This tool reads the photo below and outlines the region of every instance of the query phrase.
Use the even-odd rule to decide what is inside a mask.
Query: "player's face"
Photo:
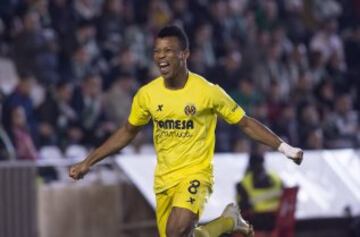
[[[155,47],[153,53],[154,60],[159,69],[161,74],[165,79],[172,78],[176,77],[180,69],[186,68],[186,61],[189,55],[188,50],[182,50],[179,40],[175,37],[165,37],[163,38],[157,38],[155,42]]]

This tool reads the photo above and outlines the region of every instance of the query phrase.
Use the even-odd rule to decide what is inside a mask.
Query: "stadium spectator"
[[[130,111],[131,103],[134,89],[136,86],[136,79],[130,74],[124,74],[126,73],[117,75],[115,79],[114,79],[110,88],[104,95],[104,104],[106,105],[104,108],[105,115],[108,120],[118,126],[126,122],[128,115],[128,111]]]
[[[265,50],[265,55],[263,59],[258,61],[255,67],[254,72],[253,79],[254,77],[256,87],[260,88],[263,92],[267,91],[270,86],[273,82],[277,83],[279,87],[278,93],[283,97],[288,95],[290,90],[290,82],[288,79],[288,73],[287,69],[281,59],[282,56],[281,51],[281,45],[277,42],[272,42]]]
[[[75,12],[73,6],[70,1],[66,0],[51,0],[53,1],[49,1],[49,12],[51,19],[53,29],[56,31],[59,37],[59,41],[61,41],[61,42],[67,37],[70,32],[72,33],[74,29],[75,25],[73,24],[75,21]]]
[[[203,60],[206,67],[209,68],[214,67],[216,62],[215,58],[215,54],[213,40],[213,29],[210,23],[203,23],[198,26],[195,31],[194,39],[194,43],[193,47],[203,56]]]
[[[260,29],[265,30],[272,30],[279,25],[278,12],[278,5],[275,0],[270,0],[268,1],[259,1],[258,4],[259,4],[258,8],[256,12],[256,17],[257,23]]]
[[[307,141],[307,137],[309,133],[316,129],[321,127],[320,115],[316,107],[317,106],[310,102],[304,102],[304,104],[300,105],[298,116],[299,118],[299,124],[297,132],[299,137],[300,144],[301,146],[305,146]]]
[[[214,69],[209,75],[210,81],[217,84],[222,85],[225,90],[229,91],[237,87],[239,79],[245,74],[242,67],[241,68],[242,62],[242,55],[240,51],[236,49],[229,49],[226,53],[224,57],[220,59],[218,63]]]
[[[314,128],[307,132],[305,139],[304,148],[310,150],[320,150],[325,148],[324,145],[324,139],[323,130],[320,128]]]
[[[311,51],[309,57],[309,71],[313,79],[315,84],[320,83],[327,75],[326,68],[325,70],[325,65],[326,65],[323,59],[322,53],[319,51],[318,51],[314,50],[316,51]]]
[[[281,111],[278,116],[278,118],[274,121],[272,126],[275,132],[286,141],[292,144],[299,144],[299,140],[298,129],[299,125],[298,121],[296,117],[296,110],[292,104],[291,103],[287,103],[282,107]]]
[[[277,119],[283,108],[287,97],[284,96],[281,92],[281,85],[276,81],[272,81],[270,85],[269,84],[268,92],[266,93],[267,115],[267,119],[268,117],[270,123],[274,123]]]
[[[20,106],[16,106],[12,108],[10,116],[11,116],[10,127],[11,125],[10,135],[15,146],[16,156],[18,160],[36,160],[38,157],[38,153],[34,144],[34,142],[29,132],[24,108]]]
[[[208,8],[209,15],[211,26],[212,24],[213,33],[216,37],[213,38],[214,47],[215,51],[215,54],[217,58],[225,56],[228,49],[227,47],[231,40],[231,28],[230,22],[229,7],[226,1],[216,0],[214,1],[210,1]]]
[[[298,105],[304,102],[311,101],[315,100],[314,99],[314,94],[313,92],[315,88],[315,83],[311,73],[310,73],[306,71],[301,71],[297,83],[294,85],[293,90],[291,96],[293,101]]]
[[[15,36],[14,43],[14,58],[17,68],[21,71],[28,71],[33,73],[42,84],[49,85],[56,83],[59,79],[57,71],[58,67],[57,50],[58,49],[56,36],[54,31],[50,29],[45,30],[41,25],[39,12],[33,11],[27,11],[23,17],[23,29],[19,34]]]
[[[100,5],[101,3],[100,1],[88,0],[79,0],[72,3],[74,4],[74,8],[77,20],[79,21],[84,20],[92,20],[96,18],[101,12],[100,9],[101,9]]]
[[[175,1],[170,1],[170,5],[171,9],[173,12],[173,21],[177,23],[182,25],[184,28],[190,32],[192,30],[192,26],[194,21],[194,17],[189,8],[189,4],[190,0],[173,0]]]
[[[232,0],[224,1],[154,0],[150,1],[138,0],[81,0],[77,1],[61,0],[35,0],[31,1],[8,1],[0,5],[0,53],[14,62],[19,72],[30,71],[47,91],[60,81],[68,81],[76,86],[80,85],[85,76],[93,73],[101,75],[105,91],[109,88],[115,75],[130,72],[140,86],[158,74],[152,62],[151,54],[155,31],[166,24],[175,23],[184,27],[191,36],[192,53],[189,63],[192,70],[208,78],[230,91],[235,89],[243,78],[251,78],[255,90],[262,98],[271,98],[274,94],[269,92],[270,85],[276,81],[282,99],[294,107],[299,107],[302,102],[310,100],[319,107],[321,125],[329,114],[334,114],[335,94],[349,93],[356,112],[360,110],[358,78],[360,74],[359,57],[360,28],[358,22],[359,17],[356,2],[327,0],[305,1],[266,1]],[[232,138],[231,131],[227,131],[220,137],[227,137],[230,144],[220,151],[231,151],[237,139]],[[261,111],[261,106],[249,104],[249,111]],[[324,145],[329,143],[328,132],[324,131]],[[2,87],[5,88],[6,76],[1,74]],[[270,107],[270,120],[274,122],[273,111],[277,110]],[[260,113],[264,121],[269,118]],[[9,85],[5,94],[13,87]],[[221,80],[217,79],[220,74]]]
[[[358,113],[353,110],[353,106],[350,94],[340,94],[335,101],[335,106],[334,110],[331,114],[327,116],[324,122],[324,131],[325,135],[328,139],[327,142],[327,146],[331,148],[348,148],[355,147],[359,146],[359,130],[360,132]]]
[[[191,56],[190,54],[189,63],[189,68],[192,70],[202,74],[203,75],[207,75],[210,69],[207,65],[206,60],[204,53],[201,48],[199,48],[195,47],[196,48],[193,48]]]
[[[64,60],[63,64],[61,66],[61,76],[62,78],[66,78],[72,81],[75,85],[79,85],[84,77],[88,74],[93,72],[93,70],[95,70],[90,53],[87,51],[85,46],[81,45],[78,45],[71,53],[69,60],[65,59]]]
[[[238,81],[238,85],[236,89],[230,90],[230,94],[233,99],[240,105],[241,105],[248,114],[253,114],[252,109],[255,105],[259,103],[263,100],[262,96],[259,92],[254,86],[252,80],[251,80],[247,78],[243,78]]]
[[[287,55],[285,55],[286,59],[285,66],[288,72],[288,78],[290,85],[290,91],[298,81],[300,76],[302,72],[307,71],[309,66],[308,63],[307,53],[306,46],[303,44],[294,45],[294,46]]]
[[[78,143],[89,146],[93,146],[97,144],[103,140],[108,133],[114,129],[112,124],[108,122],[105,118],[103,102],[102,95],[102,78],[97,74],[87,74],[83,80],[80,86],[75,90],[71,105],[77,112],[78,118],[76,124],[78,128],[81,128],[81,134],[76,133],[76,135],[82,135],[78,137],[73,137],[75,143],[78,138]]]
[[[2,121],[4,128],[8,130],[8,133],[11,126],[11,117],[12,112],[15,108],[19,106],[23,108],[25,113],[26,119],[29,129],[31,135],[34,140],[36,137],[36,129],[37,123],[34,111],[33,102],[30,96],[30,94],[33,88],[34,82],[34,78],[32,74],[26,73],[21,73],[18,84],[15,88],[9,95],[5,97],[2,109]]]
[[[73,89],[73,85],[68,82],[61,82],[56,85],[53,91],[51,91],[47,94],[45,99],[43,103],[37,108],[37,118],[39,123],[38,127],[39,139],[39,146],[52,145],[56,145],[64,148],[68,142],[67,134],[70,127],[75,124],[78,118],[78,114],[70,104],[70,101],[72,97]]]
[[[125,10],[124,1],[120,0],[106,0],[103,5],[102,13],[97,21],[97,28],[99,32],[97,37],[99,40],[100,45],[106,54],[111,54],[106,56],[110,57],[120,50],[120,46],[125,43],[124,35],[126,27]]]
[[[323,118],[327,117],[331,111],[333,111],[335,99],[335,89],[333,84],[331,80],[325,78],[315,89],[315,93],[317,100],[318,108],[320,108],[322,117]]]
[[[310,46],[309,46],[311,51],[317,51],[321,52],[322,59],[326,64],[330,59],[331,55],[336,54],[339,56],[339,60],[344,64],[344,51],[342,39],[340,37],[337,32],[338,28],[337,20],[331,19],[323,22],[320,30],[315,33],[310,42]]]
[[[283,183],[278,175],[265,169],[264,162],[264,153],[265,149],[263,145],[257,145],[257,147],[252,149],[250,155],[247,169],[242,179],[236,186],[237,201],[239,206],[244,214],[254,226],[254,231],[267,231],[269,232],[275,228],[276,212],[279,206],[283,187]]]

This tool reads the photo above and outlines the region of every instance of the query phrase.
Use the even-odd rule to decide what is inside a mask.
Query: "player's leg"
[[[177,186],[175,193],[173,197],[171,214],[169,216],[166,229],[167,237],[191,237],[194,229],[198,221],[198,219],[203,210],[204,205],[208,197],[211,190],[209,182],[202,181],[200,176],[193,176],[187,178],[178,185]]]
[[[173,207],[167,222],[166,231],[166,236],[169,237],[192,237],[192,234],[196,224],[197,224],[198,220],[198,215],[187,209],[178,207]]]
[[[175,187],[173,187],[163,192],[159,193],[156,194],[156,214],[157,224],[159,235],[161,237],[166,237],[166,227],[168,218],[172,209],[172,203]]]
[[[220,217],[204,225],[197,227],[194,232],[194,237],[217,237],[225,233],[230,233],[236,231],[240,232],[246,236],[250,237],[254,235],[253,229],[242,217],[240,213],[238,208],[233,204],[228,204]]]

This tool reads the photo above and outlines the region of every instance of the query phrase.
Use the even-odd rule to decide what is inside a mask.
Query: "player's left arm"
[[[256,141],[260,142],[273,148],[276,149],[282,153],[287,157],[293,160],[296,164],[300,165],[302,161],[303,156],[303,152],[301,148],[293,147],[286,143],[279,137],[267,127],[263,124],[255,119],[248,116],[244,115],[241,119],[238,124],[243,132],[252,139]]]

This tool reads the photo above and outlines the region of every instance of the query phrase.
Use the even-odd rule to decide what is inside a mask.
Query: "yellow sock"
[[[229,217],[221,217],[219,218],[214,220],[204,225],[197,227],[194,231],[194,237],[219,237],[221,234],[231,232],[233,229],[233,219]]]

